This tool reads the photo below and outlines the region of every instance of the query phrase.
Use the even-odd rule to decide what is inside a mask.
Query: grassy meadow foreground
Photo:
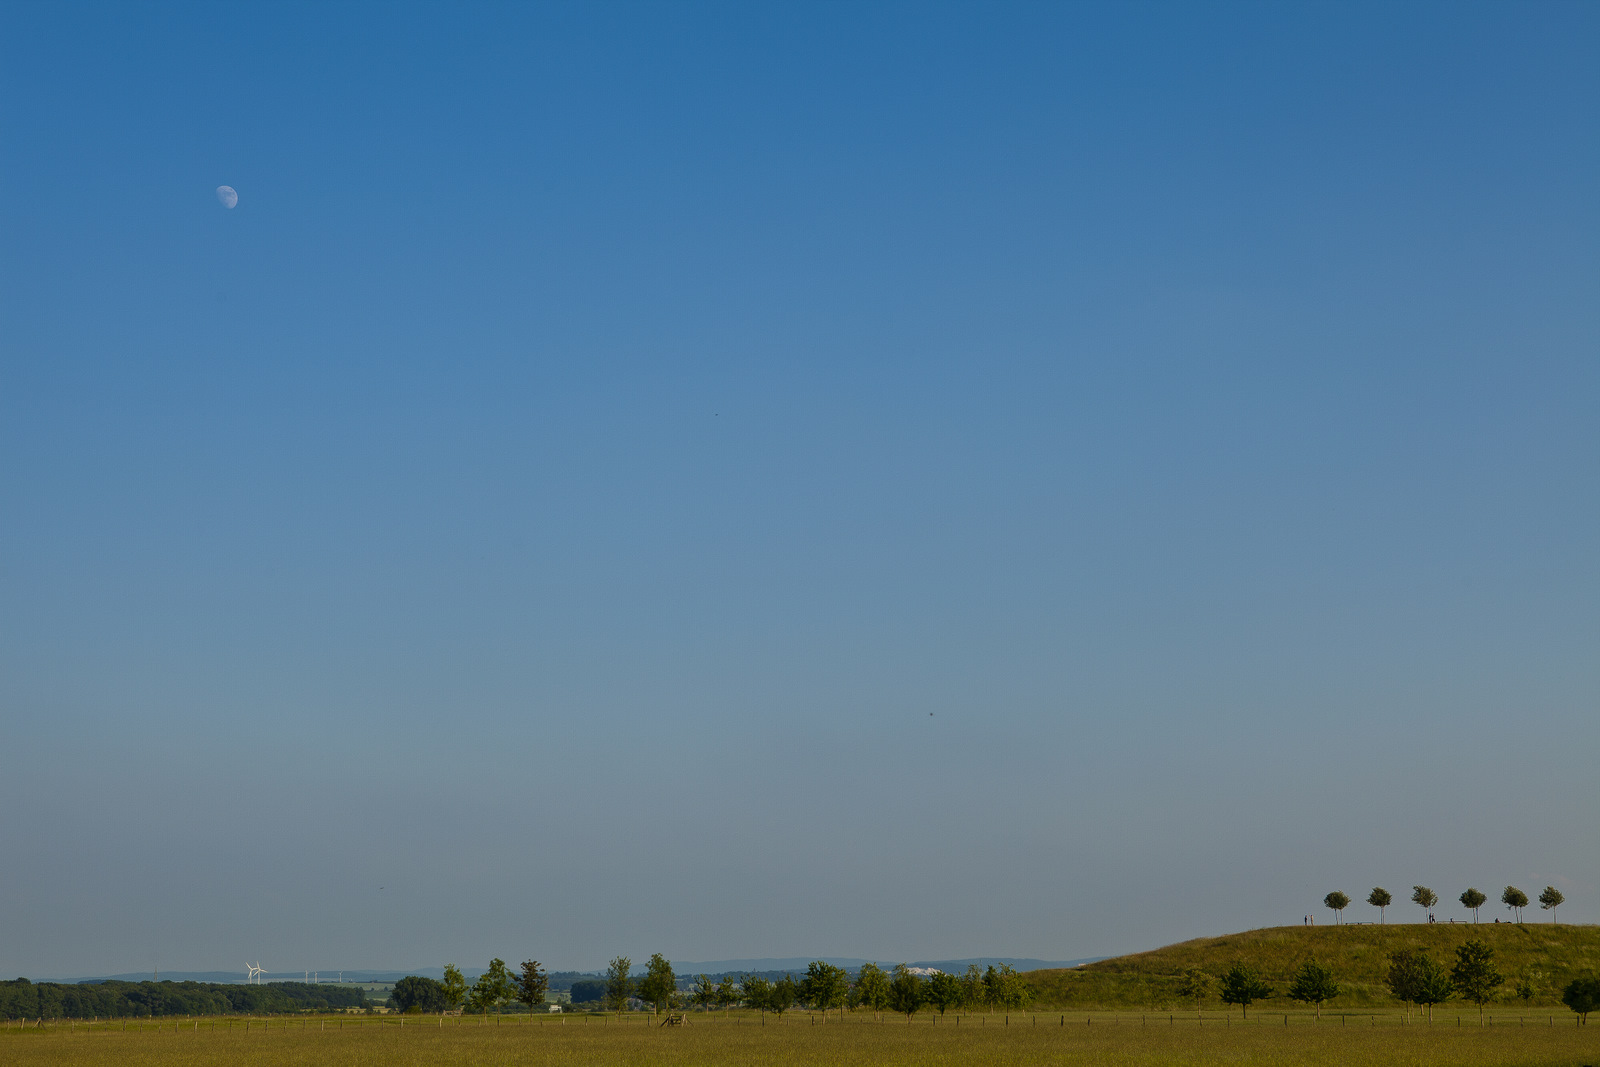
[[[1340,1016],[1261,1012],[1245,1023],[1238,1017],[1141,1013],[972,1015],[933,1017],[851,1015],[822,1023],[809,1014],[696,1016],[686,1027],[663,1028],[648,1016],[480,1019],[395,1018],[251,1020],[164,1020],[144,1023],[54,1024],[0,1031],[0,1061],[11,1067],[176,1067],[282,1065],[416,1067],[441,1064],[561,1066],[631,1064],[759,1067],[777,1065],[1089,1064],[1093,1065],[1224,1064],[1459,1065],[1463,1067],[1564,1067],[1600,1063],[1600,1027],[1577,1027],[1573,1014],[1493,1012],[1491,1023],[1480,1028],[1474,1015],[1440,1012],[1433,1026],[1405,1023],[1398,1012]]]

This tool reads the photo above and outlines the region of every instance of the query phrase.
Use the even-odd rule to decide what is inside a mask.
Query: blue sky
[[[1300,919],[1330,890],[1561,886],[1570,920],[1600,920],[1593,754],[1600,743],[1600,67],[1593,5],[12,5],[0,13],[0,823],[5,975],[228,967],[259,957],[275,970],[475,964],[495,955],[589,968],[613,956],[1081,957]]]

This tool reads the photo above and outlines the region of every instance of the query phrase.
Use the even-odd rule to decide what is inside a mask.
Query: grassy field
[[[1248,1024],[1216,1014],[1204,1020],[1140,1013],[988,1016],[918,1016],[909,1026],[903,1017],[856,1015],[821,1024],[805,1014],[790,1014],[780,1021],[735,1013],[731,1018],[696,1016],[688,1027],[661,1028],[646,1017],[520,1019],[497,1024],[467,1020],[410,1019],[402,1028],[395,1019],[311,1019],[241,1020],[166,1021],[123,1030],[120,1023],[0,1030],[0,1061],[11,1067],[144,1067],[263,1066],[398,1067],[451,1064],[569,1067],[624,1064],[721,1067],[806,1067],[810,1065],[1081,1064],[1114,1067],[1161,1064],[1358,1065],[1458,1065],[1462,1067],[1569,1067],[1600,1063],[1600,1027],[1577,1027],[1572,1013],[1495,1014],[1492,1025],[1479,1028],[1475,1014],[1442,1013],[1431,1027],[1388,1013],[1314,1022],[1307,1014],[1255,1013]]]
[[[446,1064],[564,1066],[625,1064],[712,1067],[986,1064],[998,1065],[1075,1064],[1138,1067],[1157,1064],[1338,1065],[1458,1065],[1462,1067],[1600,1067],[1600,1027],[1578,1027],[1576,1017],[1558,1003],[1559,988],[1577,974],[1600,972],[1600,928],[1591,926],[1415,925],[1274,928],[1188,942],[1069,970],[1030,972],[1037,1010],[1026,1013],[919,1014],[908,1024],[903,1016],[789,1014],[781,1020],[744,1012],[691,1016],[687,1027],[662,1028],[649,1016],[393,1017],[355,1016],[133,1020],[0,1026],[0,1065],[7,1067],[177,1067],[279,1065],[398,1067]],[[1441,1005],[1431,1025],[1406,1016],[1390,999],[1381,979],[1389,951],[1420,946],[1448,964],[1457,945],[1474,936],[1491,943],[1509,980],[1525,970],[1542,970],[1541,995],[1530,1002],[1505,996],[1490,1006],[1483,1024],[1471,1005]],[[1205,1012],[1179,1001],[1172,989],[1177,973],[1193,965],[1217,975],[1238,959],[1258,966],[1281,991],[1302,959],[1314,956],[1331,965],[1348,991],[1315,1019],[1310,1011],[1281,999],[1257,1003],[1248,1020],[1212,1001]]]
[[[1026,975],[1038,1006],[1069,1008],[1177,1009],[1184,1003],[1176,995],[1177,976],[1187,967],[1198,967],[1217,977],[1237,960],[1256,966],[1281,993],[1302,961],[1314,957],[1332,968],[1344,992],[1330,1006],[1332,1011],[1395,1007],[1384,980],[1390,952],[1405,948],[1424,948],[1448,968],[1458,945],[1474,937],[1495,949],[1497,967],[1507,978],[1500,1004],[1507,1012],[1517,977],[1525,971],[1543,972],[1537,996],[1525,1007],[1560,1009],[1560,990],[1576,976],[1600,973],[1600,925],[1490,924],[1414,924],[1272,927],[1220,937],[1193,940],[1072,969],[1032,971]],[[1213,995],[1210,1006],[1221,1007]]]

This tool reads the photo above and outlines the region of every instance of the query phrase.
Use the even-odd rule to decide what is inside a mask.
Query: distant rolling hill
[[[819,960],[854,972],[870,961],[888,970],[904,961],[911,967],[936,969],[952,973],[963,973],[969,965],[977,965],[981,968],[991,965],[1007,964],[1020,971],[1072,967],[1101,958],[1097,957],[1067,961],[1048,961],[1025,958],[994,957],[931,961],[901,960],[890,961],[835,957],[792,957],[788,958],[762,958],[693,962],[671,961],[674,970],[680,978],[704,973],[710,975],[796,971],[803,972],[812,961]]]
[[[816,957],[760,958],[697,962],[673,961],[672,965],[681,982],[686,982],[703,973],[713,976],[748,974],[802,973]],[[978,959],[931,961],[905,961],[912,967],[933,968],[954,973],[964,972],[970,963],[983,967],[1005,963],[1020,971],[1073,967],[1099,958],[1065,961],[1050,961],[1022,958],[993,957]],[[392,983],[409,974],[442,980],[444,973],[440,965],[402,970],[324,970],[316,973],[321,983],[342,981],[347,984]],[[207,983],[245,983],[247,975],[242,971],[161,971],[159,979],[177,982],[191,981]],[[153,972],[137,972],[73,979],[47,979],[69,983],[92,983],[109,981],[150,982]],[[563,971],[550,973],[552,989],[567,989],[575,978],[605,974],[603,967],[590,971]],[[871,961],[857,958],[819,957],[828,962],[854,972],[864,963],[876,962],[887,970],[900,962]],[[262,982],[302,981],[306,974],[298,972],[265,972]],[[482,967],[462,967],[463,974],[469,982],[482,973]],[[633,974],[644,974],[643,964],[635,964]]]
[[[1494,948],[1497,968],[1506,976],[1500,999],[1512,998],[1518,976],[1530,972],[1543,972],[1536,982],[1538,993],[1528,1006],[1560,1006],[1560,989],[1578,975],[1600,974],[1600,926],[1541,923],[1413,924],[1274,927],[1184,942],[1147,952],[1106,959],[1069,969],[1032,970],[1025,975],[1039,1007],[1080,1008],[1095,1007],[1164,1010],[1193,1006],[1177,996],[1178,975],[1191,966],[1217,977],[1238,961],[1257,967],[1281,997],[1302,961],[1312,957],[1331,967],[1343,990],[1331,1008],[1397,1007],[1385,984],[1389,953],[1405,948],[1423,948],[1448,969],[1459,945],[1475,937]],[[1214,993],[1205,1006],[1212,1009],[1222,1008]]]
[[[158,979],[162,981],[237,984],[247,983],[248,975],[242,971],[160,971]],[[415,971],[375,971],[347,970],[342,973],[342,982],[347,983],[393,982],[408,974],[428,974],[435,977],[442,977],[442,967]],[[72,979],[47,979],[53,981],[82,984],[110,981],[147,982],[157,978],[153,972],[145,971]],[[307,976],[304,971],[287,972],[265,972],[261,978],[262,983],[281,982],[303,982]],[[322,971],[316,973],[319,983],[332,984],[339,980],[340,971]]]

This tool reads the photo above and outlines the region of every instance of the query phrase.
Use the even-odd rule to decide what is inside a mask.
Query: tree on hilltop
[[[1413,889],[1411,900],[1426,910],[1430,919],[1432,916],[1432,909],[1438,902],[1437,894],[1427,886],[1415,885]]]
[[[1313,959],[1308,959],[1300,967],[1288,992],[1289,998],[1305,1003],[1314,1004],[1316,1011],[1316,1018],[1320,1021],[1320,1009],[1323,1003],[1336,997],[1340,991],[1331,969]]]
[[[520,973],[513,978],[516,999],[528,1006],[530,1014],[538,1010],[544,1005],[548,991],[548,976],[536,960],[526,960],[521,964]]]
[[[1460,903],[1469,910],[1473,911],[1475,924],[1478,919],[1478,910],[1487,900],[1485,894],[1475,888],[1468,888],[1459,897]]]
[[[1222,977],[1219,990],[1220,997],[1224,1004],[1239,1004],[1246,1019],[1248,1014],[1248,1006],[1255,1001],[1273,996],[1274,990],[1265,983],[1256,969],[1243,963],[1235,963]]]
[[[1342,911],[1351,903],[1350,898],[1341,891],[1334,891],[1327,894],[1324,899],[1324,905],[1335,912],[1336,920],[1336,925],[1339,923]]]
[[[1551,912],[1553,925],[1556,921],[1555,909],[1564,902],[1564,895],[1552,886],[1547,886],[1538,898],[1541,908]]]
[[[1506,886],[1502,894],[1501,901],[1514,913],[1516,923],[1522,923],[1522,910],[1528,905],[1529,900],[1526,894],[1518,888],[1511,886]]]
[[[1457,948],[1457,958],[1451,972],[1452,983],[1456,991],[1465,999],[1478,1005],[1482,1022],[1484,1005],[1494,996],[1497,988],[1504,982],[1504,978],[1494,966],[1494,950],[1482,941],[1470,940]]]
[[[1380,887],[1374,887],[1368,897],[1367,904],[1380,908],[1380,926],[1384,923],[1386,907],[1392,903],[1392,896],[1387,890]]]

